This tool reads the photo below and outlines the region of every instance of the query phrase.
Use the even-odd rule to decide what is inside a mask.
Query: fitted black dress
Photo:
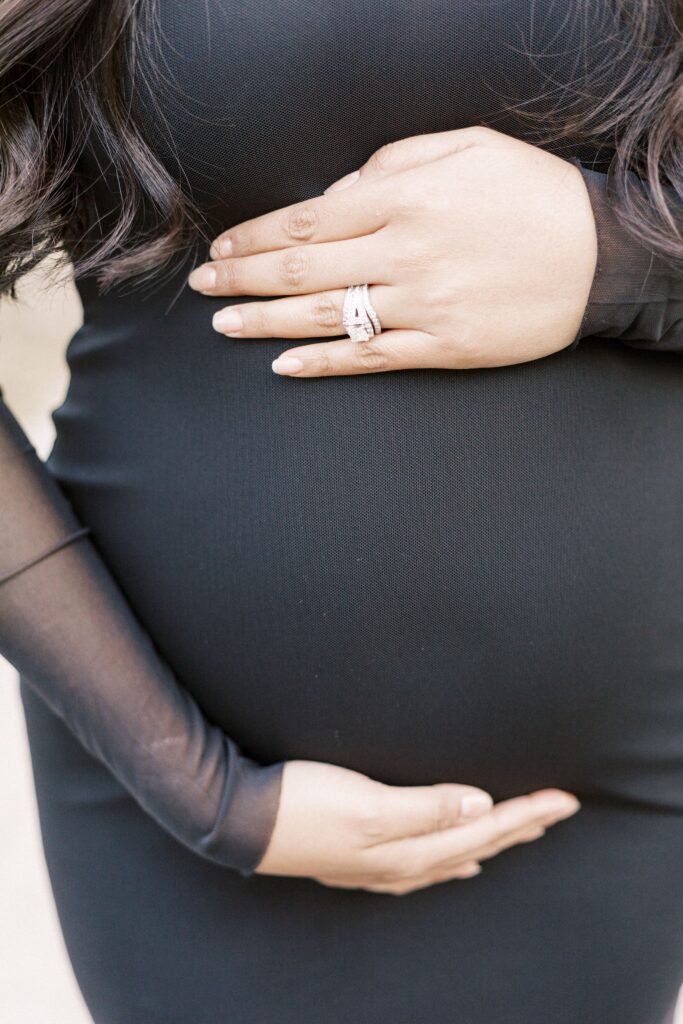
[[[608,156],[566,141],[554,151],[581,163],[599,221],[601,263],[577,345],[535,362],[484,370],[417,370],[296,380],[275,376],[270,361],[293,342],[225,339],[212,330],[211,314],[227,302],[198,295],[184,285],[196,254],[151,291],[118,287],[102,296],[92,280],[79,281],[86,319],[69,345],[70,388],[54,417],[58,436],[47,465],[76,516],[63,509],[63,529],[92,531],[0,587],[3,649],[19,667],[47,862],[69,954],[96,1024],[662,1024],[683,978],[683,287],[655,260],[646,287],[623,276],[642,268],[643,253],[609,220],[604,188]],[[135,92],[136,114],[165,165],[191,188],[214,234],[245,219],[318,194],[389,140],[483,123],[524,139],[529,131],[516,103],[544,110],[579,87],[587,56],[620,74],[621,51],[606,6],[516,0],[337,3],[160,0],[161,76]],[[481,786],[497,800],[554,785],[578,794],[583,809],[543,837],[486,861],[481,876],[395,897],[252,873],[275,811],[280,767],[291,757],[333,762],[395,785],[455,781]],[[51,622],[28,645],[20,636],[36,598],[35,575],[52,571],[56,592],[87,550],[92,601],[52,606],[55,590],[39,590]],[[137,617],[133,628],[122,596],[95,588],[100,569],[94,544]],[[54,670],[54,647],[69,636],[66,669]],[[103,212],[115,202],[104,178],[94,186]],[[105,687],[76,685],[110,667]]]

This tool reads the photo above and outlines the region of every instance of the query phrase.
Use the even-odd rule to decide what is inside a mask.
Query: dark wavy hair
[[[16,280],[50,254],[73,264],[76,275],[95,275],[102,290],[126,279],[149,280],[199,237],[206,238],[200,211],[148,146],[133,118],[124,84],[138,68],[141,47],[151,50],[155,39],[156,0],[0,0],[0,292],[14,296]],[[627,69],[623,80],[606,93],[599,90],[601,68],[594,72],[593,86],[574,90],[571,102],[543,114],[544,137],[535,143],[566,138],[610,148],[609,172],[615,188],[617,214],[629,232],[683,273],[683,0],[606,0],[614,17],[613,26]],[[81,156],[92,136],[115,171],[120,198],[117,218],[94,238],[91,226],[97,222],[89,182],[82,173]],[[649,187],[642,192],[627,188],[628,170],[635,170]]]

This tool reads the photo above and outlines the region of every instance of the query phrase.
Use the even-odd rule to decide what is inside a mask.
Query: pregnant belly
[[[49,462],[161,652],[211,717],[260,760],[301,757],[333,761],[396,784],[454,780],[487,786],[497,798],[545,785],[650,802],[683,805],[683,466],[681,462],[683,360],[597,340],[534,363],[481,371],[413,371],[294,381],[272,375],[270,360],[287,346],[282,341],[227,341],[211,332],[205,307],[188,295],[178,305],[169,324],[150,314],[148,324],[85,326],[71,342],[72,381],[66,401],[55,414],[59,437]]]

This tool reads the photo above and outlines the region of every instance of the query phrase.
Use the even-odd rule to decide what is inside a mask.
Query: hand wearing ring
[[[418,136],[382,147],[357,171],[334,183],[324,194],[238,224],[219,235],[210,247],[212,260],[193,271],[189,285],[208,296],[231,296],[234,302],[215,312],[215,330],[234,338],[316,339],[284,351],[273,364],[274,371],[303,377],[417,368],[465,369],[506,365],[542,358],[571,345],[579,328],[595,271],[597,255],[596,229],[590,199],[580,171],[574,164],[540,148],[488,128],[476,127]],[[239,297],[262,297],[268,300],[239,302]]]

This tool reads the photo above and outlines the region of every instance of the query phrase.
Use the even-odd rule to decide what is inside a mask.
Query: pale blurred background
[[[14,672],[0,659],[0,802],[3,823],[0,850],[0,1019],[5,1024],[92,1024],[79,993],[64,949],[42,854],[23,720]],[[21,282],[19,304],[4,299],[0,306],[0,380],[8,404],[42,456],[46,458],[53,440],[53,425],[49,414],[62,400],[68,381],[64,358],[66,344],[81,322],[82,310],[71,281],[50,288],[40,270]],[[683,1024],[683,991],[675,1024]],[[576,1024],[601,1024],[595,1021]]]

